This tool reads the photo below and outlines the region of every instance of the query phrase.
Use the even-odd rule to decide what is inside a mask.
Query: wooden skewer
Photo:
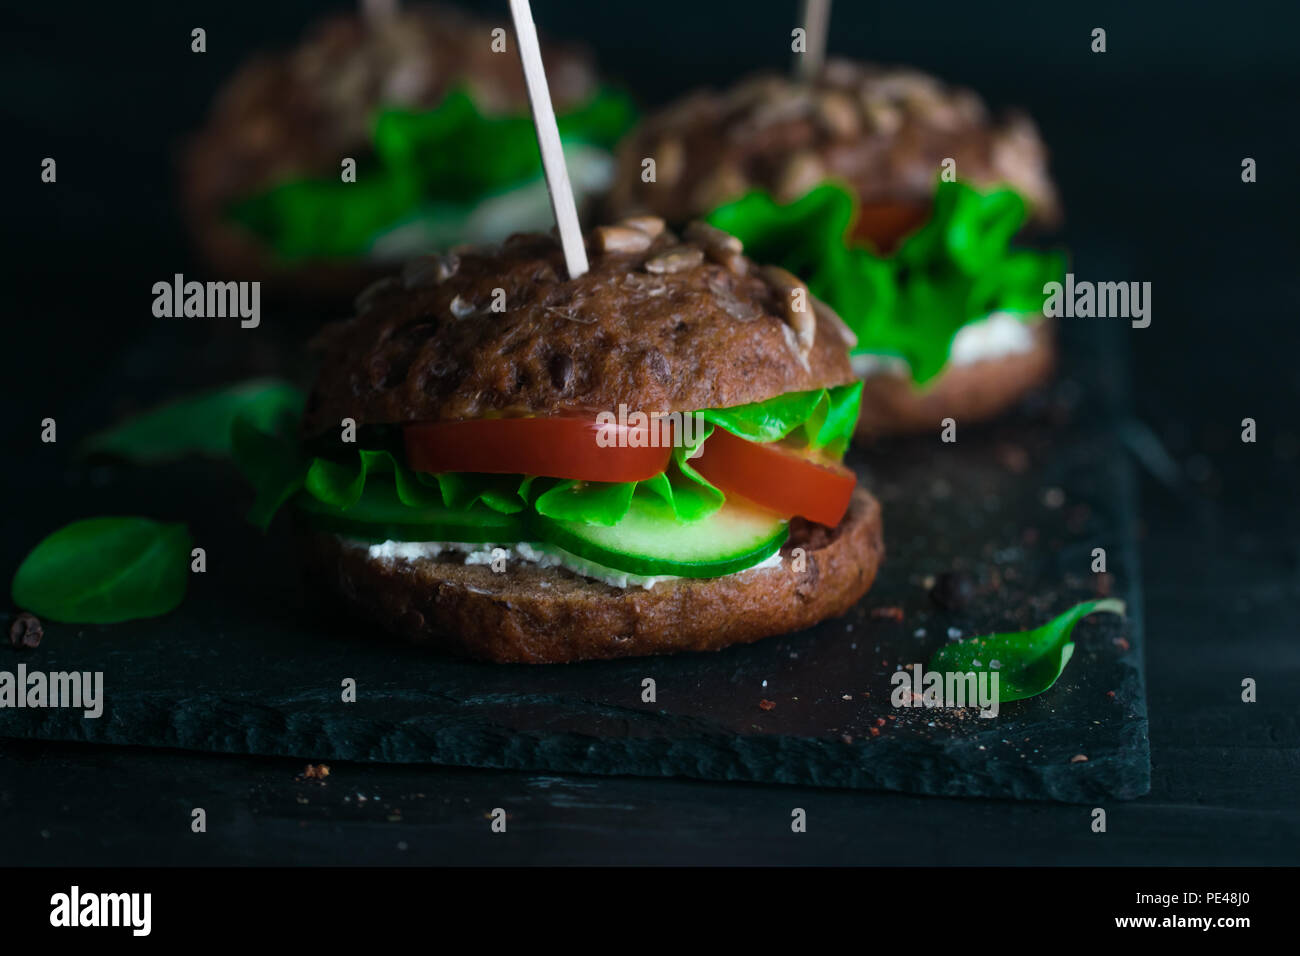
[[[557,224],[570,278],[576,278],[588,272],[589,264],[542,61],[534,22],[528,0],[510,0],[510,8],[514,22],[519,54],[524,73],[553,213]]]
[[[830,16],[831,0],[801,0],[801,24],[805,30],[806,49],[804,53],[796,56],[796,75],[800,80],[811,81],[820,74],[824,60]]]

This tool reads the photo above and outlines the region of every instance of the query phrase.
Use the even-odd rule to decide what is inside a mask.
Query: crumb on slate
[[[9,634],[11,644],[16,648],[36,648],[40,643],[43,636],[43,626],[41,621],[34,615],[28,612],[22,612],[16,616],[11,626]]]

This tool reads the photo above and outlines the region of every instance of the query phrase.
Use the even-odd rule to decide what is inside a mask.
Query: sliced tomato
[[[606,482],[644,481],[666,470],[672,453],[668,442],[659,441],[662,447],[630,447],[648,444],[646,428],[638,430],[625,425],[600,424],[592,417],[520,418],[491,419],[409,424],[403,429],[407,461],[414,470],[432,473],[471,472],[518,474]]]
[[[817,462],[779,443],[761,443],[745,440],[719,428],[704,443],[702,454],[691,462],[698,472],[724,492],[738,495],[784,516],[798,515],[831,527],[839,523],[847,511],[857,478],[851,470],[839,464]]]
[[[869,242],[877,252],[886,255],[894,251],[903,239],[922,225],[930,216],[929,204],[901,201],[863,203],[860,208],[854,231],[855,237]]]

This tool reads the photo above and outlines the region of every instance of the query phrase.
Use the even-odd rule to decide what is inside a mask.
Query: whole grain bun
[[[775,74],[754,76],[724,92],[698,91],[646,119],[620,146],[618,170],[608,207],[613,216],[649,211],[675,224],[702,216],[718,205],[761,187],[781,201],[794,200],[828,177],[845,182],[857,192],[865,207],[882,204],[878,214],[908,219],[907,207],[914,206],[921,221],[926,217],[943,159],[953,157],[960,179],[982,186],[1009,184],[1027,200],[1034,218],[1049,225],[1059,218],[1058,196],[1046,170],[1046,151],[1030,118],[1018,113],[994,121],[980,98],[968,89],[949,86],[919,71],[832,59],[811,84]],[[642,161],[649,156],[656,160],[656,182],[642,182]]]
[[[219,92],[206,125],[189,141],[182,157],[182,196],[188,222],[203,255],[223,274],[269,282],[273,289],[329,300],[341,292],[349,298],[376,274],[376,266],[360,260],[280,264],[255,236],[229,222],[224,211],[231,202],[262,191],[279,182],[306,177],[337,176],[341,158],[367,156],[374,113],[383,106],[420,110],[434,108],[453,87],[467,86],[476,106],[488,114],[526,114],[528,107],[524,79],[517,56],[491,51],[492,29],[510,27],[508,18],[485,22],[448,7],[402,4],[395,16],[371,23],[355,13],[334,14],[316,24],[297,47],[280,55],[260,55],[247,62]],[[558,108],[581,103],[596,93],[597,79],[588,57],[574,48],[543,45],[550,93]]]
[[[616,410],[620,404],[647,412],[681,412],[759,402],[783,393],[846,384],[855,380],[846,351],[853,337],[837,316],[785,270],[757,267],[742,255],[739,242],[720,230],[696,222],[679,239],[658,219],[640,219],[594,230],[587,239],[591,270],[576,279],[568,279],[559,240],[543,235],[517,235],[496,249],[425,257],[359,295],[356,318],[326,329],[317,339],[323,354],[320,374],[306,406],[303,431],[310,438],[352,417],[359,425]]]
[[[465,565],[453,557],[413,560],[372,560],[365,547],[320,532],[304,536],[302,552],[310,576],[341,597],[358,617],[407,641],[489,661],[519,663],[551,663],[719,649],[801,629],[848,611],[871,586],[884,555],[880,509],[877,500],[859,489],[844,520],[835,529],[799,524],[784,549],[782,566],[746,571],[711,579],[679,579],[657,583],[653,588],[618,588],[556,568],[544,568],[516,562],[501,574],[484,565]],[[804,571],[794,571],[791,550],[804,548]]]
[[[959,424],[988,420],[1004,412],[1028,392],[1049,380],[1055,364],[1055,338],[1050,320],[1042,320],[1033,325],[1033,344],[1029,350],[961,365],[949,365],[928,387],[918,388],[906,373],[885,372],[868,376],[864,382],[860,415],[855,434],[858,439],[865,440],[892,434],[939,432],[943,419],[951,417]]]

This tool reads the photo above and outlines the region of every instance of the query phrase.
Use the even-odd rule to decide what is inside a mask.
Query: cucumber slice
[[[578,521],[559,521],[542,516],[535,517],[536,531],[546,542],[611,569],[642,575],[670,575],[699,578],[716,577],[747,568],[773,555],[788,538],[788,522],[758,509],[729,500],[709,517],[690,523],[679,522],[668,505],[658,498],[634,497],[628,514],[615,526],[601,526]]]
[[[400,501],[392,484],[375,483],[366,487],[361,498],[350,508],[341,511],[307,494],[299,494],[293,504],[315,528],[369,541],[428,541],[506,544],[525,540],[524,523],[520,515],[506,515],[481,505],[467,510],[454,510],[441,507],[412,507]]]

